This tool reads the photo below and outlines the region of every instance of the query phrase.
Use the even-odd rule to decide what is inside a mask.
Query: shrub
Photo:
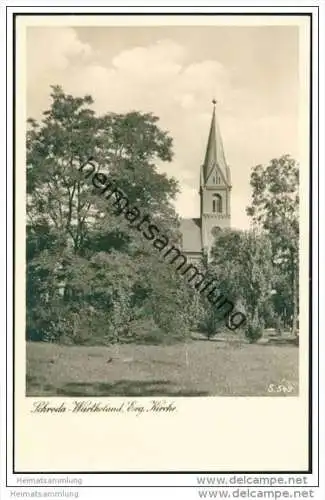
[[[245,331],[245,333],[246,339],[247,337],[252,344],[261,338],[263,334],[263,325],[257,320],[253,320],[248,322]]]
[[[164,336],[162,331],[160,327],[156,324],[152,318],[144,318],[142,319],[137,319],[130,322],[128,326],[128,331],[127,336],[130,341],[136,341],[140,343],[148,343],[157,344],[161,343]]]
[[[220,332],[224,330],[225,324],[225,320],[222,314],[218,311],[216,307],[210,304],[207,304],[202,313],[199,323],[199,330],[207,335],[208,339]]]

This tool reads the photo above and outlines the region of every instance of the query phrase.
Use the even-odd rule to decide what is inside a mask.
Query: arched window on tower
[[[220,194],[215,194],[212,196],[216,199],[213,199],[212,204],[212,209],[213,213],[217,212],[218,213],[222,213],[222,198]]]

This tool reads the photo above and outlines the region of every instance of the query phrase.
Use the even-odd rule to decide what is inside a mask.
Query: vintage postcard
[[[312,338],[310,261],[311,255],[311,15],[256,15],[26,15],[20,13],[14,18],[15,234],[14,425],[14,469],[18,473],[216,472],[308,472],[311,462],[310,433],[311,346]]]

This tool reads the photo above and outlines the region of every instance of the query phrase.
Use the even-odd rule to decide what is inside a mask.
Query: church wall
[[[222,214],[228,214],[228,210],[227,189],[226,187],[222,188],[207,187],[203,189],[202,198],[203,196],[202,211],[203,214],[213,214],[213,200],[216,199],[214,195],[219,194],[222,199]]]
[[[214,240],[214,237],[211,231],[215,228],[225,229],[230,227],[230,218],[227,214],[214,215],[210,214],[206,214],[202,216],[202,222],[203,238],[204,246],[210,248]]]

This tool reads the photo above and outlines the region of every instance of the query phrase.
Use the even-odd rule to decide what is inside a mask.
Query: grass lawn
[[[27,342],[27,387],[26,392],[28,396],[191,396],[292,396],[298,395],[298,348],[290,345],[280,346],[255,345],[201,341],[192,341],[187,344],[178,344],[170,346],[130,345],[122,345],[118,347],[102,347],[66,346],[53,344],[32,342]],[[294,385],[294,390],[289,393],[267,392],[269,384],[281,384],[282,380]]]
[[[118,348],[97,346],[88,347],[80,346],[66,346],[54,344],[27,342],[27,387],[26,392],[28,396],[77,396],[81,397],[94,396],[214,396],[292,396],[298,394],[298,348],[294,346],[275,346],[199,341],[192,341],[187,344],[178,344],[170,346],[122,345]],[[294,385],[294,391],[287,393],[267,392],[269,384],[280,384],[283,380]]]

